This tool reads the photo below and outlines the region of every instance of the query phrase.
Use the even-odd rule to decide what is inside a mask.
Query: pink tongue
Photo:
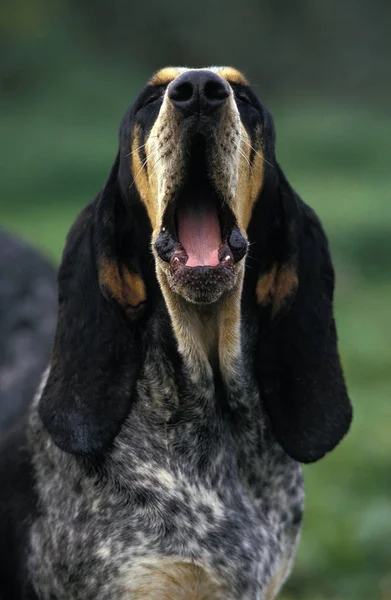
[[[188,256],[188,260],[186,266],[192,267],[199,266],[215,266],[219,264],[218,249],[222,242],[221,235],[220,225],[215,205],[211,202],[212,205],[188,202],[185,206],[179,207],[177,212],[178,230],[178,238]]]

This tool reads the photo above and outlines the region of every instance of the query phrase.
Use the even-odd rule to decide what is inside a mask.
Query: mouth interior
[[[176,208],[174,218],[177,238],[185,254],[186,267],[206,266],[213,267],[220,264],[222,257],[223,240],[228,219],[233,220],[233,216],[226,214],[231,212],[228,208],[224,209],[222,199],[213,187],[208,174],[207,155],[205,140],[202,136],[195,136],[191,145],[187,176],[185,183],[175,203]]]
[[[219,249],[222,244],[221,228],[216,203],[216,199],[212,191],[207,189],[195,189],[186,190],[183,198],[178,204],[176,215],[178,239],[188,257],[186,264],[188,267],[205,266],[215,266],[219,264]]]
[[[222,197],[213,184],[210,170],[213,163],[208,153],[205,137],[196,134],[191,142],[185,180],[175,199],[168,203],[162,222],[162,229],[155,242],[155,248],[160,258],[169,263],[173,272],[182,267],[208,269],[224,266],[230,268],[245,256],[247,249],[247,241],[240,231],[234,214],[228,203]]]

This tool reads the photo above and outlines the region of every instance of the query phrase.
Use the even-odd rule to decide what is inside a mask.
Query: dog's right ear
[[[41,419],[57,445],[66,452],[88,455],[100,453],[109,447],[129,411],[134,387],[140,368],[142,350],[138,333],[139,323],[146,305],[146,289],[134,240],[136,236],[129,235],[125,254],[118,238],[118,220],[122,218],[125,210],[118,183],[119,156],[117,157],[108,180],[102,192],[81,214],[69,233],[58,276],[59,296],[59,313],[49,375],[40,400],[39,411]],[[135,227],[129,215],[130,227]]]
[[[256,295],[259,309],[260,323],[257,370],[262,397],[275,437],[287,454],[300,462],[309,463],[320,459],[339,443],[350,427],[352,411],[338,351],[336,329],[333,315],[334,273],[326,235],[315,212],[300,199],[288,182],[281,169],[276,163],[276,184],[262,200],[269,199],[273,217],[258,219],[258,245],[252,245],[261,271],[256,287]],[[269,268],[265,268],[265,261],[269,261]],[[262,223],[267,232],[261,230]]]

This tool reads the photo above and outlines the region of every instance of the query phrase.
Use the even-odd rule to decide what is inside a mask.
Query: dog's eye
[[[156,101],[162,98],[162,97],[164,93],[164,88],[158,88],[146,98],[145,99],[142,104],[143,106],[144,107],[151,104]]]
[[[240,89],[236,89],[235,91],[235,95],[236,99],[242,102],[247,104],[251,104],[251,100],[250,99],[244,90]]]

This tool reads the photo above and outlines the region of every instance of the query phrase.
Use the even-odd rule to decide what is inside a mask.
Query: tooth
[[[164,227],[162,227],[162,232],[165,232],[166,228]]]
[[[230,262],[232,260],[230,255],[226,255],[223,259],[224,262]]]
[[[179,263],[180,261],[178,257],[176,256],[174,257],[173,258],[173,262]]]

